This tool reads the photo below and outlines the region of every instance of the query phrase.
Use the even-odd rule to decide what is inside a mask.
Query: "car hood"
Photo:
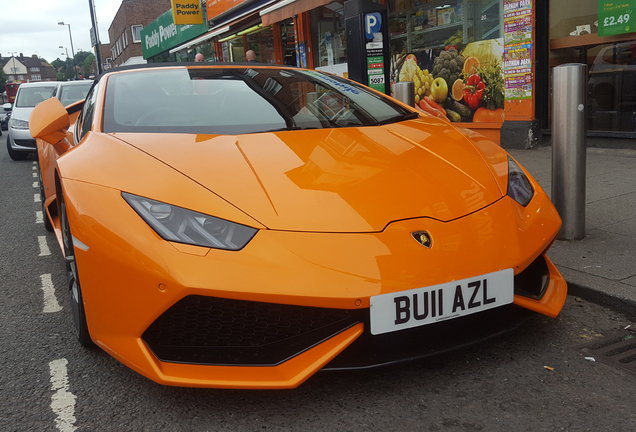
[[[381,231],[392,221],[421,217],[428,217],[443,221],[456,219],[491,204],[503,195],[481,153],[458,130],[438,121],[415,120],[385,126],[262,133],[233,136],[170,134],[113,134],[118,138],[161,161],[222,197],[270,229],[323,232],[360,232]]]
[[[28,121],[30,115],[34,108],[32,107],[24,107],[16,108],[14,107],[11,113],[11,117],[17,120],[19,120]]]

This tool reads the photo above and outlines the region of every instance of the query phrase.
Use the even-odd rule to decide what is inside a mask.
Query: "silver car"
[[[37,82],[35,83],[25,83],[21,84],[18,90],[9,122],[7,142],[7,151],[12,160],[24,160],[29,154],[36,152],[36,141],[32,137],[30,133],[28,120],[31,112],[37,104],[53,96],[59,82]]]

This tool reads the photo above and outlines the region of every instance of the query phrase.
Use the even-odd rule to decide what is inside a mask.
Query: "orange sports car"
[[[414,109],[357,83],[311,70],[260,65],[183,63],[146,65],[109,70],[98,78],[85,100],[64,108],[55,97],[35,107],[29,122],[32,135],[36,137],[46,226],[56,234],[66,260],[75,331],[82,345],[96,345],[144,376],[166,385],[239,388],[294,388],[321,369],[363,368],[421,357],[479,341],[512,328],[538,312],[555,318],[565,302],[567,284],[546,255],[562,221],[541,187],[509,154],[486,138]]]

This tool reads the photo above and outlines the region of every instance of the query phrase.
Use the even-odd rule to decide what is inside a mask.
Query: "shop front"
[[[183,44],[207,32],[208,28],[205,24],[191,25],[175,25],[173,19],[172,11],[169,10],[162,15],[150,24],[142,29],[140,34],[141,36],[142,52],[143,58],[149,62],[194,61],[194,56],[190,59],[187,51],[178,53],[171,52],[172,48]]]
[[[412,81],[414,85],[415,101],[423,110],[483,134],[507,147],[527,146],[512,141],[519,140],[505,131],[519,129],[531,135],[535,118],[534,58],[535,46],[535,17],[534,0],[388,0],[388,7],[391,60],[391,82]]]
[[[573,62],[586,64],[588,68],[588,85],[587,115],[588,145],[610,146],[614,147],[631,146],[636,135],[636,1],[630,0],[615,2],[596,0],[552,0],[550,11],[550,68],[563,64]]]

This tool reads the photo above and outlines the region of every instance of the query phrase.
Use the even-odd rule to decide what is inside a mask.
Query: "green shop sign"
[[[598,5],[598,36],[609,36],[627,33],[636,32],[636,0],[626,0],[614,2],[599,0]]]
[[[141,30],[142,55],[144,59],[147,59],[184,43],[208,31],[208,27],[204,24],[194,25],[174,25],[172,11],[169,10],[156,20]]]

